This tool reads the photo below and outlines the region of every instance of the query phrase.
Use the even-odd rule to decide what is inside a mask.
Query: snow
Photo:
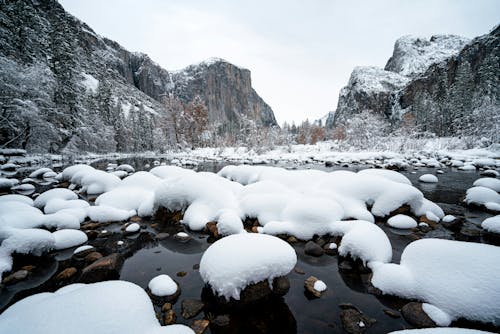
[[[383,177],[395,182],[397,182],[405,184],[412,185],[411,181],[405,176],[402,174],[398,172],[390,170],[384,169],[372,169],[368,168],[370,169],[365,169],[358,172],[358,174],[363,175],[375,175]]]
[[[386,67],[391,64],[391,70],[397,72],[402,75],[409,76],[416,76],[425,72],[430,65],[444,60],[459,52],[470,39],[459,36],[451,35],[436,35],[428,39],[424,37],[417,37],[408,35],[399,38],[395,43],[393,56]]]
[[[22,195],[14,194],[7,194],[9,195],[4,195],[0,196],[0,203],[10,201],[14,201],[21,202],[30,206],[32,206],[34,205],[34,201],[30,198],[26,196]]]
[[[443,217],[442,220],[443,222],[448,223],[453,221],[457,218],[455,216],[451,215],[447,215]]]
[[[387,222],[389,226],[402,229],[407,229],[417,227],[417,222],[411,217],[406,215],[400,214],[399,214],[390,218],[389,218]]]
[[[389,239],[382,229],[373,223],[365,221],[340,221],[331,225],[331,234],[336,235],[343,236],[337,252],[342,256],[352,255],[350,256],[355,259],[361,259],[365,264],[370,262],[379,263],[386,263],[391,261],[392,257],[392,248]]]
[[[29,178],[41,178],[43,177],[45,173],[49,172],[53,172],[52,169],[44,167],[36,170],[29,175]]]
[[[209,284],[217,295],[223,296],[228,300],[232,297],[239,301],[241,290],[250,284],[266,280],[270,281],[276,277],[283,276],[289,273],[295,266],[297,259],[294,249],[284,241],[278,238],[263,234],[247,233],[245,234],[237,234],[225,237],[215,242],[205,251],[200,262],[200,274],[204,282]]]
[[[119,184],[120,180],[117,176],[100,170],[91,170],[85,172],[81,179],[80,185],[82,186],[82,191],[90,195],[93,194],[100,194],[107,191],[111,190]]]
[[[6,188],[10,188],[15,185],[20,183],[19,182],[17,179],[12,179],[0,177],[0,189]]]
[[[140,226],[138,223],[133,223],[129,224],[126,228],[125,231],[130,233],[134,233],[139,231],[141,227]]]
[[[135,170],[131,165],[127,164],[122,164],[118,166],[117,166],[116,170],[119,171],[124,171],[128,173],[134,173],[135,171]]]
[[[136,214],[136,210],[128,210],[118,209],[111,206],[103,205],[97,206],[92,206],[87,209],[88,217],[92,220],[98,222],[104,222],[123,221],[128,219]]]
[[[57,250],[69,248],[80,245],[88,241],[87,235],[83,232],[79,230],[71,229],[63,229],[53,232],[52,234],[54,238],[55,242],[55,249]]]
[[[53,293],[48,292],[36,294],[21,300],[11,306],[0,315],[0,332],[14,334],[34,333],[43,334],[64,334],[68,333],[79,334],[97,333],[106,334],[134,334],[138,333],[151,334],[195,334],[190,328],[183,325],[173,325],[162,327],[156,318],[154,309],[150,299],[142,288],[132,283],[123,281],[108,281],[91,284],[73,284],[62,288]]]
[[[463,317],[470,320],[500,324],[500,288],[497,284],[500,280],[500,269],[497,264],[500,253],[500,247],[484,244],[436,239],[423,239],[410,243],[402,253],[400,264],[377,264],[372,266],[373,275],[371,283],[385,293],[400,296],[405,298],[422,300],[438,308],[453,320]]]
[[[88,92],[95,93],[93,94],[97,93],[99,85],[99,80],[98,80],[93,76],[90,74],[89,74],[82,72],[83,79],[81,82]]]
[[[74,250],[73,254],[77,254],[84,251],[91,249],[95,248],[94,247],[90,245],[83,245],[78,247]]]
[[[187,233],[183,232],[179,232],[175,235],[178,237],[183,238],[188,238],[189,236]]]
[[[423,303],[422,306],[423,311],[439,326],[448,326],[450,325],[452,321],[451,317],[440,309],[432,305],[427,303]]]
[[[484,187],[489,188],[497,192],[500,192],[500,180],[495,178],[491,178],[487,177],[489,178],[481,178],[477,180],[473,183],[473,186],[480,186]]]
[[[152,294],[156,296],[160,296],[160,297],[173,295],[177,292],[178,288],[177,284],[166,274],[162,274],[155,277],[148,283],[148,287]]]
[[[84,209],[90,206],[89,203],[83,200],[77,199],[72,200],[68,200],[57,198],[56,198],[49,200],[46,204],[43,211],[46,213],[53,213],[66,209],[71,209],[80,208]]]
[[[16,185],[12,187],[11,188],[12,191],[23,192],[32,192],[35,190],[35,186],[34,185],[25,183],[25,184]]]
[[[419,177],[419,181],[426,183],[436,183],[438,182],[438,178],[434,175],[430,174],[425,174]]]
[[[493,233],[497,233],[500,234],[500,215],[495,215],[497,216],[491,217],[486,219],[482,222],[481,227],[486,230]]]
[[[354,92],[373,93],[390,92],[398,88],[404,87],[410,80],[406,77],[397,73],[385,70],[377,67],[367,66],[358,66],[353,69],[349,80],[348,85]]]
[[[34,202],[34,206],[38,208],[44,208],[48,202],[55,199],[68,200],[74,200],[78,199],[77,194],[70,190],[65,188],[55,188],[44,192],[37,197]]]
[[[321,280],[316,280],[313,287],[315,291],[321,292],[325,291],[327,289],[327,285]]]
[[[500,204],[500,194],[489,188],[481,186],[475,186],[467,190],[465,199],[464,201],[468,204],[484,205],[488,203],[493,203]]]

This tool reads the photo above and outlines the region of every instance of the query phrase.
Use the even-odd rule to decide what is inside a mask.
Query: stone
[[[209,321],[205,319],[200,319],[202,320],[195,320],[192,325],[191,327],[196,334],[203,334],[206,330],[208,327],[210,323]]]
[[[167,302],[165,303],[164,303],[161,310],[163,311],[161,312],[165,312],[172,309],[172,307],[173,307],[171,303]]]
[[[77,259],[82,259],[84,258],[91,253],[96,251],[97,250],[93,247],[88,249],[87,249],[74,254],[73,257]]]
[[[298,267],[295,267],[294,270],[294,272],[298,273],[296,274],[304,275],[305,273],[306,272],[302,269]]]
[[[86,223],[81,225],[81,230],[95,230],[99,228],[102,224],[100,223],[91,221],[91,222]]]
[[[163,240],[169,237],[171,235],[168,233],[159,233],[156,235],[156,239],[159,240]]]
[[[216,326],[220,327],[224,327],[230,324],[230,319],[229,315],[218,315],[213,321],[212,323]]]
[[[94,251],[92,252],[91,252],[84,257],[85,262],[90,263],[92,263],[103,257],[103,255],[101,253]]]
[[[387,309],[385,309],[383,310],[385,314],[392,318],[400,318],[400,314],[397,312],[393,310]]]
[[[283,296],[289,291],[290,287],[290,283],[287,277],[283,276],[281,276],[273,279],[272,286],[272,291],[276,294],[280,296]]]
[[[83,269],[81,274],[80,281],[84,283],[91,283],[108,280],[117,279],[119,278],[119,273],[124,261],[123,257],[119,253],[115,253],[99,259]]]
[[[201,312],[204,307],[204,303],[200,300],[194,299],[184,299],[181,304],[181,314],[184,319],[190,319],[196,316]]]
[[[67,280],[74,276],[77,272],[77,269],[74,267],[70,267],[65,269],[55,276],[54,280],[59,281]]]
[[[304,249],[305,253],[305,254],[313,256],[318,257],[324,254],[324,251],[322,247],[316,243],[312,241],[308,241],[305,245]]]
[[[336,247],[336,245],[338,244],[328,242],[330,243],[326,243],[323,247],[325,254],[333,256],[333,255],[337,255],[338,251],[338,247]],[[335,245],[335,247],[331,248],[332,243],[333,244]]]
[[[360,311],[356,308],[348,308],[342,310],[340,314],[342,325],[344,329],[347,333],[354,334],[359,334],[363,333],[377,321],[366,316]]]
[[[423,311],[422,307],[422,303],[418,302],[410,302],[403,306],[401,313],[406,321],[412,325],[418,328],[427,328],[436,327],[435,322]]]
[[[176,276],[181,277],[183,277],[187,275],[187,272],[185,271],[179,271],[181,272],[177,272],[176,275]]]
[[[207,233],[215,238],[220,238],[216,222],[208,222],[205,227]]]
[[[163,321],[165,325],[170,325],[175,323],[176,321],[176,314],[174,310],[172,309],[170,309],[165,312],[163,317]]]
[[[99,232],[95,230],[86,230],[88,231],[84,231],[87,236],[89,240],[93,240],[96,239],[99,234]]]
[[[29,272],[33,272],[36,268],[36,266],[32,265],[27,265],[22,267],[21,266],[21,270],[25,270]]]
[[[240,295],[240,299],[237,303],[241,305],[247,304],[251,304],[261,300],[269,296],[272,292],[272,291],[267,280],[265,280],[260,282],[248,285],[241,291]]]
[[[317,291],[314,287],[315,282],[319,280],[315,276],[311,276],[307,278],[304,283],[304,287],[306,290],[308,292],[313,295],[313,296],[318,298],[322,295],[324,291]]]
[[[137,216],[133,216],[130,218],[129,219],[130,222],[141,222],[142,220],[142,218],[136,215]]]
[[[5,277],[2,281],[3,284],[8,285],[15,284],[27,278],[29,274],[29,272],[30,271],[21,269]]]
[[[293,236],[289,236],[287,239],[287,242],[290,243],[296,243],[298,242],[297,238]]]

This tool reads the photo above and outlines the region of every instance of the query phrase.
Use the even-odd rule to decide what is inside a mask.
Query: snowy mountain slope
[[[395,45],[394,51],[384,70],[371,67],[358,67],[353,70],[348,85],[341,90],[336,112],[331,114],[327,121],[327,126],[332,127],[346,124],[347,120],[364,111],[368,111],[383,115],[393,124],[393,128],[397,129],[402,119],[420,131],[429,131],[439,136],[456,135],[468,135],[483,136],[493,141],[498,140],[498,130],[500,122],[500,97],[498,69],[500,62],[500,46],[499,30],[498,26],[490,33],[476,38],[471,41],[462,37],[450,35],[435,35],[428,40],[407,36],[398,39]]]
[[[163,98],[173,92],[183,105],[190,103],[198,94],[207,107],[210,121],[216,123],[239,122],[242,114],[262,125],[276,125],[272,110],[251,87],[250,71],[239,68],[221,60],[212,60],[184,70],[196,74],[197,82],[185,81],[156,64],[145,54],[127,51],[116,42],[100,36],[84,23],[66,12],[56,0],[42,0],[38,1],[20,0],[2,4],[0,11],[0,98],[2,122],[0,126],[0,145],[21,147],[38,152],[57,152],[63,150],[77,151],[82,150],[101,152],[118,150],[123,151],[160,149],[177,144],[171,113],[164,109]],[[230,100],[227,95],[237,95],[238,99]],[[241,77],[239,81],[231,80],[236,77]],[[209,97],[214,97],[215,101],[209,101]]]

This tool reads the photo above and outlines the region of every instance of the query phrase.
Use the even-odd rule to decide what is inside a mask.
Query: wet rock
[[[186,233],[184,232],[178,232],[178,233],[174,235],[174,238],[179,241],[184,242],[186,242],[192,239],[192,237]]]
[[[354,269],[350,261],[346,260],[343,260],[338,263],[338,268],[341,270],[346,271],[350,271]]]
[[[200,300],[194,299],[185,299],[182,301],[181,308],[181,314],[184,319],[188,319],[192,318],[196,316],[201,312],[204,307],[204,303]]]
[[[80,281],[86,283],[90,283],[119,278],[119,273],[124,261],[123,257],[119,253],[114,253],[110,255],[102,258],[101,258],[83,269]]]
[[[142,218],[136,215],[137,216],[133,216],[130,218],[129,219],[130,222],[138,222],[142,221]]]
[[[181,277],[183,277],[187,275],[187,272],[185,271],[179,271],[181,272],[177,272],[176,275],[176,276]]]
[[[171,235],[168,233],[159,233],[156,235],[156,239],[159,240],[163,240],[169,237]]]
[[[230,324],[230,319],[229,315],[218,315],[213,321],[212,323],[216,326],[220,327],[224,327]]]
[[[199,264],[194,264],[192,267],[193,270],[199,270],[200,266]]]
[[[90,248],[85,250],[84,250],[74,254],[73,257],[76,259],[83,259],[88,255],[91,253],[96,251],[97,250],[93,247]]]
[[[298,267],[295,267],[294,270],[297,274],[304,275],[305,273],[306,272],[302,269]]]
[[[95,230],[86,230],[88,231],[84,231],[87,236],[89,240],[93,240],[96,239],[99,234],[99,232]]]
[[[392,318],[400,318],[400,314],[397,312],[393,310],[387,309],[385,309],[383,310],[385,314]]]
[[[323,255],[324,251],[322,247],[316,243],[312,241],[310,241],[306,243],[304,249],[305,253],[308,255],[319,257],[319,256]]]
[[[463,226],[465,227],[462,227],[457,238],[458,239],[464,241],[476,242],[480,240],[481,232],[479,229],[471,226],[467,227],[468,226]]]
[[[399,208],[393,211],[389,214],[389,218],[390,217],[400,214],[407,215],[412,215],[411,210],[411,209],[410,205],[406,204],[404,204]]]
[[[338,248],[336,243],[334,243],[328,242],[330,243],[326,243],[323,247],[325,254],[330,255],[336,255],[338,252]]]
[[[441,225],[446,228],[453,231],[457,231],[462,227],[463,223],[464,222],[462,218],[456,218],[453,220],[448,222],[444,221],[441,221]]]
[[[297,243],[298,241],[296,237],[292,236],[288,237],[286,241],[289,243]]]
[[[165,312],[172,309],[173,305],[171,303],[167,302],[165,303],[164,303],[161,310],[163,311],[161,312]]]
[[[91,252],[84,257],[84,261],[87,263],[92,263],[102,258],[103,256],[101,253],[94,251],[92,252]]]
[[[29,272],[30,271],[21,269],[5,277],[2,281],[3,284],[8,285],[15,284],[27,278],[29,274]]]
[[[306,290],[307,291],[315,297],[319,298],[322,294],[325,291],[319,291],[314,288],[315,282],[319,280],[315,276],[311,276],[307,278],[304,283],[304,287]]]
[[[171,295],[161,296],[154,295],[149,288],[146,288],[146,291],[155,305],[162,305],[162,311],[170,306],[170,308],[172,308],[172,304],[176,302],[181,293],[181,289],[180,286],[177,281],[173,281],[177,284],[177,289],[175,293]]]
[[[333,167],[334,165],[334,163],[330,161],[326,161],[325,163],[325,167]]]
[[[345,331],[351,334],[358,334],[363,333],[377,321],[366,316],[360,311],[356,308],[348,308],[342,310],[340,314],[342,325]]]
[[[434,221],[429,219],[426,215],[423,215],[418,218],[419,223],[425,223],[429,225],[432,229],[435,229],[437,226],[437,222]]]
[[[436,327],[435,322],[423,311],[422,307],[422,303],[416,302],[411,302],[405,305],[401,308],[401,313],[406,321],[412,325],[418,328],[423,328]]]
[[[170,309],[165,312],[163,317],[163,321],[165,325],[170,325],[175,323],[176,321],[176,314],[174,310],[172,309]]]
[[[259,231],[258,226],[252,226],[250,230],[252,233],[259,233]]]
[[[32,272],[36,269],[36,266],[32,265],[25,265],[27,266],[23,266],[21,269],[21,270],[25,270],[31,273]]]
[[[276,294],[282,296],[283,296],[289,291],[290,287],[290,283],[287,277],[283,276],[281,276],[273,279],[272,286],[272,291]]]
[[[55,276],[54,280],[57,281],[62,281],[67,280],[71,278],[77,273],[77,269],[74,267],[70,267],[65,269]]]
[[[102,224],[100,223],[91,221],[91,222],[86,223],[81,225],[81,230],[95,230],[99,228]]]
[[[217,226],[217,223],[215,222],[208,222],[205,227],[206,233],[207,233],[211,236],[217,239],[220,237]]]
[[[163,207],[160,207],[156,212],[154,218],[154,220],[159,221],[164,224],[175,225],[180,224],[181,219],[182,220],[183,216],[182,212],[178,211],[173,212]]]
[[[241,291],[240,296],[240,301],[237,303],[241,305],[254,303],[267,297],[272,293],[272,291],[267,280],[252,284],[251,284],[246,287]]]
[[[316,239],[315,237],[314,242],[317,244],[321,247],[325,247],[324,246],[327,242],[326,240],[320,237],[317,238]]]
[[[209,321],[205,319],[200,319],[202,320],[195,320],[192,325],[191,327],[196,334],[203,334],[206,330],[208,327],[210,323]]]

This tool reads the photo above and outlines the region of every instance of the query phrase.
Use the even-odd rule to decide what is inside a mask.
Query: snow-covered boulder
[[[55,199],[68,200],[74,200],[78,199],[78,195],[72,191],[68,189],[64,188],[55,188],[46,191],[41,194],[35,199],[34,204],[38,208],[44,208],[48,202]]]
[[[397,215],[392,217],[388,219],[387,224],[392,227],[397,228],[404,229],[413,228],[417,226],[417,222],[411,217],[406,215],[400,214]]]
[[[421,182],[428,183],[436,183],[438,182],[438,178],[435,175],[431,174],[424,174],[419,177],[419,181]]]
[[[204,253],[200,262],[200,274],[204,282],[210,285],[214,293],[227,299],[233,298],[240,301],[240,292],[248,285],[266,280],[270,282],[275,278],[286,275],[294,268],[297,258],[295,251],[288,243],[276,237],[262,234],[246,233],[248,234],[237,234],[225,237],[212,244]]]
[[[372,266],[373,273],[372,284],[385,293],[411,299],[417,299],[428,303],[441,310],[440,325],[446,325],[459,318],[464,318],[475,321],[490,322],[496,325],[500,325],[500,287],[498,283],[500,279],[500,268],[497,264],[500,256],[500,247],[484,244],[435,239],[423,239],[411,243],[404,250],[402,254],[400,264],[377,264]],[[443,322],[443,314],[447,315],[447,321]]]
[[[464,200],[466,204],[481,205],[487,206],[490,204],[496,205],[500,205],[500,194],[493,190],[482,186],[475,186],[467,190],[465,199]]]
[[[481,178],[477,180],[473,183],[473,186],[479,186],[489,188],[497,192],[500,192],[500,181],[499,179],[487,177],[488,178]]]
[[[496,215],[496,216],[488,218],[483,221],[481,225],[482,228],[489,232],[500,234],[500,215]]]
[[[132,283],[123,281],[106,281],[92,284],[73,284],[62,288],[53,293],[48,292],[36,294],[21,300],[11,306],[0,315],[0,332],[14,334],[36,333],[41,334],[64,334],[68,333],[79,334],[97,333],[108,334],[118,333],[123,334],[195,334],[190,328],[183,325],[173,325],[162,327],[157,320],[153,306],[146,292],[140,287]]]
[[[69,248],[77,246],[82,244],[88,241],[87,235],[83,232],[79,230],[71,229],[64,229],[53,232],[52,234],[54,237],[55,243],[54,248],[57,250]]]

